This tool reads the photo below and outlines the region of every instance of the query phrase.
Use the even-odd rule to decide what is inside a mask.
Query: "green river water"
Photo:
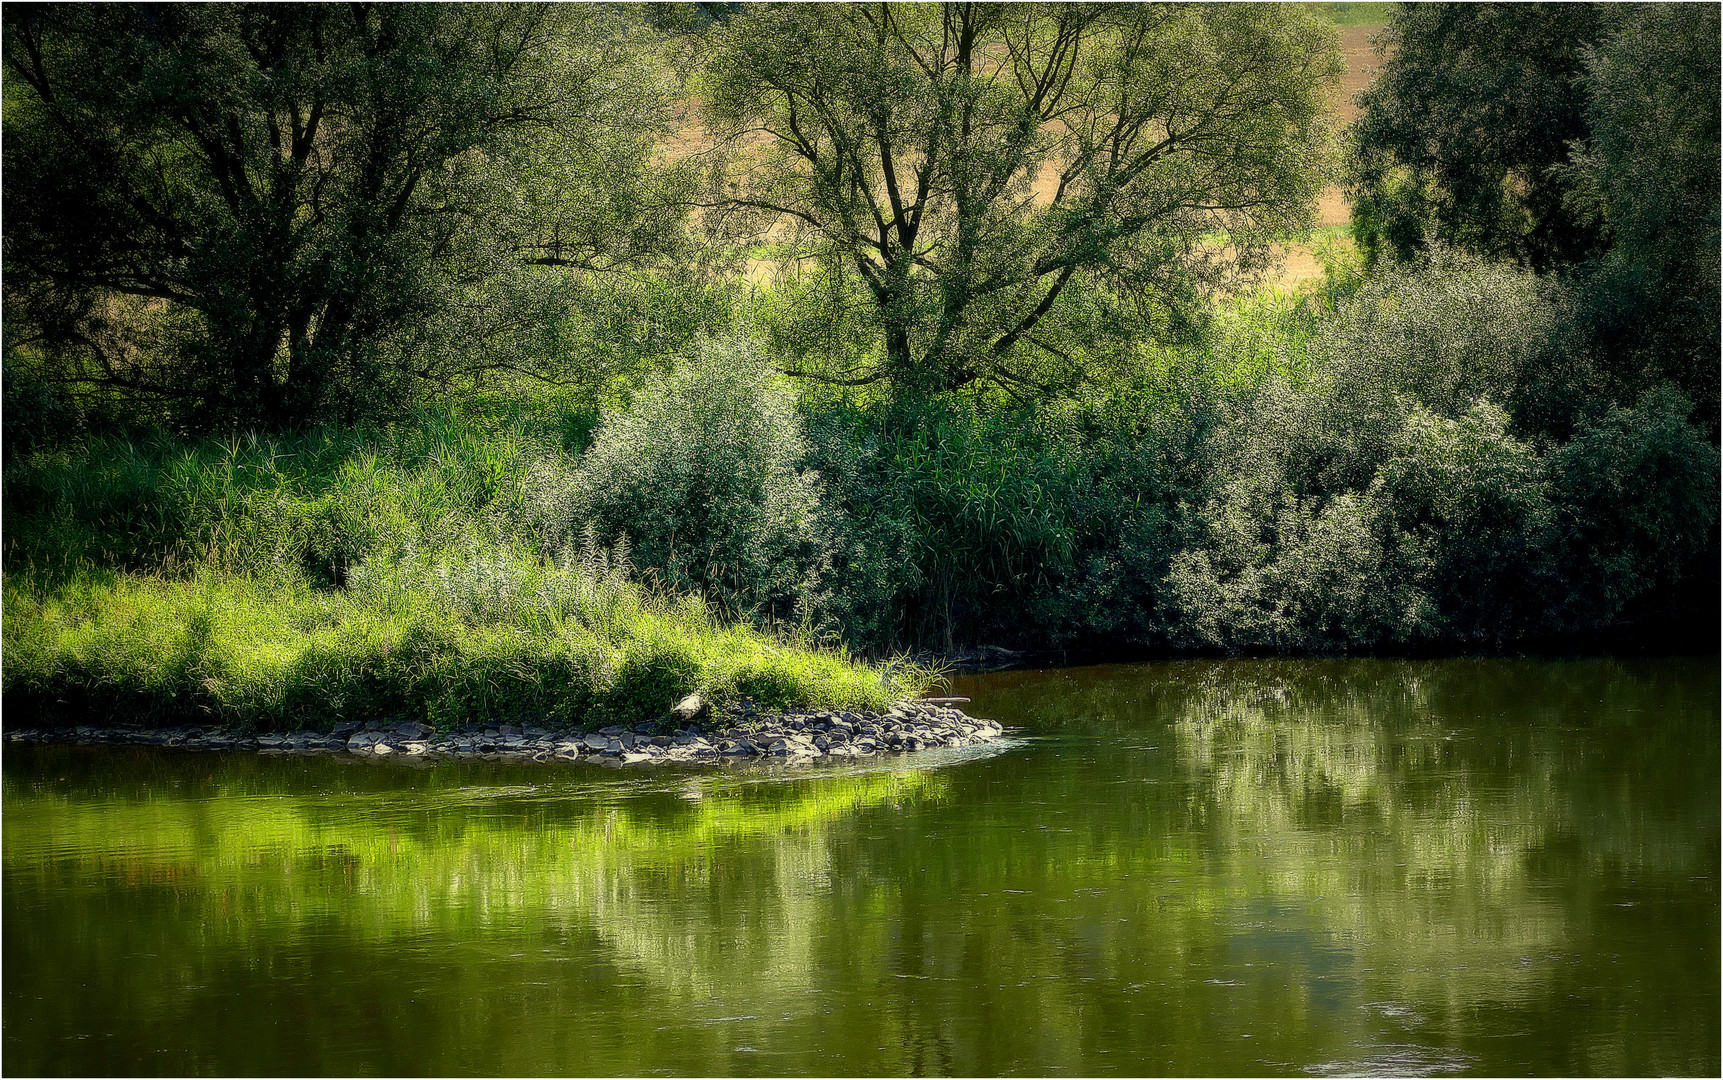
[[[614,770],[584,764],[406,763],[99,747],[7,748],[3,761],[3,1072],[8,1074],[1393,1075],[1718,1074],[1719,1066],[1719,666],[1716,660],[1199,661],[958,677],[953,688],[1017,736],[1005,746],[837,765]]]

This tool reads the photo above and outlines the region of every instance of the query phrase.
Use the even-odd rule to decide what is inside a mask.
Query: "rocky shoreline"
[[[897,702],[885,713],[828,710],[788,713],[756,711],[746,703],[713,710],[693,697],[679,704],[667,732],[662,721],[629,728],[614,725],[592,730],[553,730],[531,725],[469,725],[443,732],[417,722],[340,723],[329,731],[253,732],[210,726],[151,728],[88,725],[7,730],[8,744],[138,745],[212,751],[254,751],[261,754],[333,755],[430,761],[453,758],[532,761],[593,761],[603,764],[708,763],[769,759],[853,758],[937,748],[979,745],[1001,737],[1002,729],[995,721],[971,718],[951,705],[968,699],[920,699]]]

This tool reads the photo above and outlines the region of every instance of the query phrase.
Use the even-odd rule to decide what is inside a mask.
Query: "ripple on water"
[[[1396,1044],[1375,1044],[1359,1048],[1364,1052],[1359,1057],[1304,1066],[1303,1072],[1317,1076],[1429,1076],[1466,1072],[1477,1062],[1476,1056],[1453,1050],[1407,1043]]]

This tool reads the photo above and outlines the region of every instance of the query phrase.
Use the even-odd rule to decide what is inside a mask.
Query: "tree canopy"
[[[902,389],[933,393],[979,383],[1035,393],[1075,376],[1084,323],[1094,325],[1097,296],[1144,304],[1167,301],[1264,264],[1271,240],[1310,224],[1331,126],[1324,95],[1342,68],[1332,29],[1286,5],[882,4],[770,5],[738,13],[721,28],[705,86],[707,115],[734,157],[726,184],[711,204],[734,233],[780,244],[787,259],[814,258],[830,273],[858,281],[884,358],[836,368],[791,371],[852,385],[886,379]]]
[[[1608,28],[1607,4],[1398,4],[1378,43],[1385,56],[1373,85],[1358,97],[1362,113],[1353,130],[1351,192],[1356,220],[1368,251],[1389,250],[1404,260],[1432,238],[1488,258],[1509,259],[1538,270],[1585,259],[1599,240],[1597,225],[1570,203],[1571,179],[1557,168],[1568,161],[1570,144],[1586,136],[1585,52]]]
[[[1718,420],[1720,190],[1723,180],[1718,89],[1723,32],[1715,5],[1645,5],[1628,12],[1616,30],[1586,54],[1588,142],[1576,145],[1570,175],[1575,189],[1573,201],[1601,230],[1607,245],[1596,260],[1591,290],[1602,331],[1622,360],[1624,380],[1635,387],[1657,377],[1673,380],[1695,404],[1695,413],[1715,431]]]
[[[1719,20],[1713,5],[1402,4],[1379,41],[1386,58],[1376,83],[1359,97],[1363,112],[1353,132],[1350,187],[1355,231],[1369,253],[1407,259],[1437,243],[1580,281],[1585,311],[1617,398],[1628,401],[1658,379],[1674,380],[1712,431],[1717,423],[1719,152]]]
[[[54,378],[161,401],[182,423],[289,425],[313,418],[387,415],[425,379],[445,378],[474,360],[413,353],[409,333],[467,289],[520,262],[605,268],[652,247],[675,214],[645,197],[644,164],[665,100],[634,61],[628,25],[613,11],[579,5],[169,4],[8,6],[4,16],[7,113],[4,166],[6,293],[22,330],[11,343],[36,349]]]

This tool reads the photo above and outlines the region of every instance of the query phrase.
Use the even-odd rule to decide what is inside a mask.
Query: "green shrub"
[[[1302,442],[1289,453],[1307,463],[1299,480],[1301,491],[1357,490],[1366,482],[1413,403],[1450,420],[1464,416],[1480,398],[1502,405],[1518,434],[1558,434],[1570,429],[1591,391],[1591,366],[1570,327],[1569,300],[1560,287],[1509,267],[1482,263],[1438,247],[1414,263],[1383,266],[1324,321],[1310,346],[1313,379],[1323,384],[1301,412],[1297,432]]]
[[[1191,521],[1190,538],[1168,567],[1165,632],[1174,643],[1232,650],[1328,651],[1436,641],[1493,641],[1513,638],[1545,624],[1553,585],[1549,556],[1551,517],[1546,470],[1534,446],[1514,433],[1510,415],[1492,401],[1523,400],[1528,378],[1548,363],[1561,339],[1560,311],[1547,290],[1528,275],[1464,262],[1439,251],[1418,265],[1386,269],[1339,304],[1310,344],[1312,367],[1300,377],[1271,376],[1216,429],[1201,455],[1209,487]]]
[[[826,483],[827,566],[815,611],[842,628],[847,640],[875,648],[1007,640],[1023,645],[1143,639],[1154,635],[1156,592],[1174,548],[1180,502],[1195,477],[1192,461],[1213,419],[1213,393],[1169,380],[1083,400],[1009,406],[957,399],[885,406],[827,405],[814,410],[808,422],[814,461]]]
[[[1417,265],[1387,268],[1341,305],[1310,347],[1315,362],[1304,382],[1273,376],[1213,434],[1202,455],[1209,486],[1192,515],[1190,538],[1169,564],[1164,629],[1173,643],[1231,650],[1330,651],[1400,645],[1501,643],[1533,635],[1606,626],[1632,599],[1669,586],[1700,553],[1715,548],[1717,452],[1685,418],[1688,405],[1668,391],[1594,421],[1587,362],[1572,364],[1572,385],[1557,385],[1571,324],[1562,294],[1520,272],[1472,264],[1439,251]]]
[[[1165,634],[1176,645],[1240,651],[1333,651],[1383,640],[1406,615],[1418,611],[1417,599],[1393,591],[1385,573],[1383,550],[1371,521],[1372,505],[1351,492],[1325,500],[1301,498],[1278,476],[1243,477],[1228,484],[1199,511],[1196,542],[1174,555],[1166,580]]]
[[[1556,586],[1550,561],[1552,516],[1545,464],[1531,446],[1510,436],[1505,412],[1482,400],[1458,420],[1441,417],[1419,407],[1411,407],[1367,491],[1374,531],[1385,549],[1390,592],[1416,598],[1392,628],[1393,641],[1505,641],[1545,627]]]
[[[1718,521],[1718,450],[1687,417],[1691,406],[1672,387],[1654,389],[1632,408],[1616,408],[1554,453],[1551,466],[1558,517],[1558,555],[1564,586],[1563,621],[1582,629],[1607,625],[1634,597],[1677,582],[1708,554],[1714,568]]]
[[[734,611],[757,610],[771,617],[788,618],[812,577],[817,557],[813,521],[818,502],[816,478],[799,470],[806,446],[791,397],[744,343],[708,340],[670,375],[650,377],[627,409],[608,412],[580,463],[571,500],[572,514],[561,525],[564,543],[589,526],[604,544],[626,537],[636,566],[655,573],[666,589],[696,591]]]

